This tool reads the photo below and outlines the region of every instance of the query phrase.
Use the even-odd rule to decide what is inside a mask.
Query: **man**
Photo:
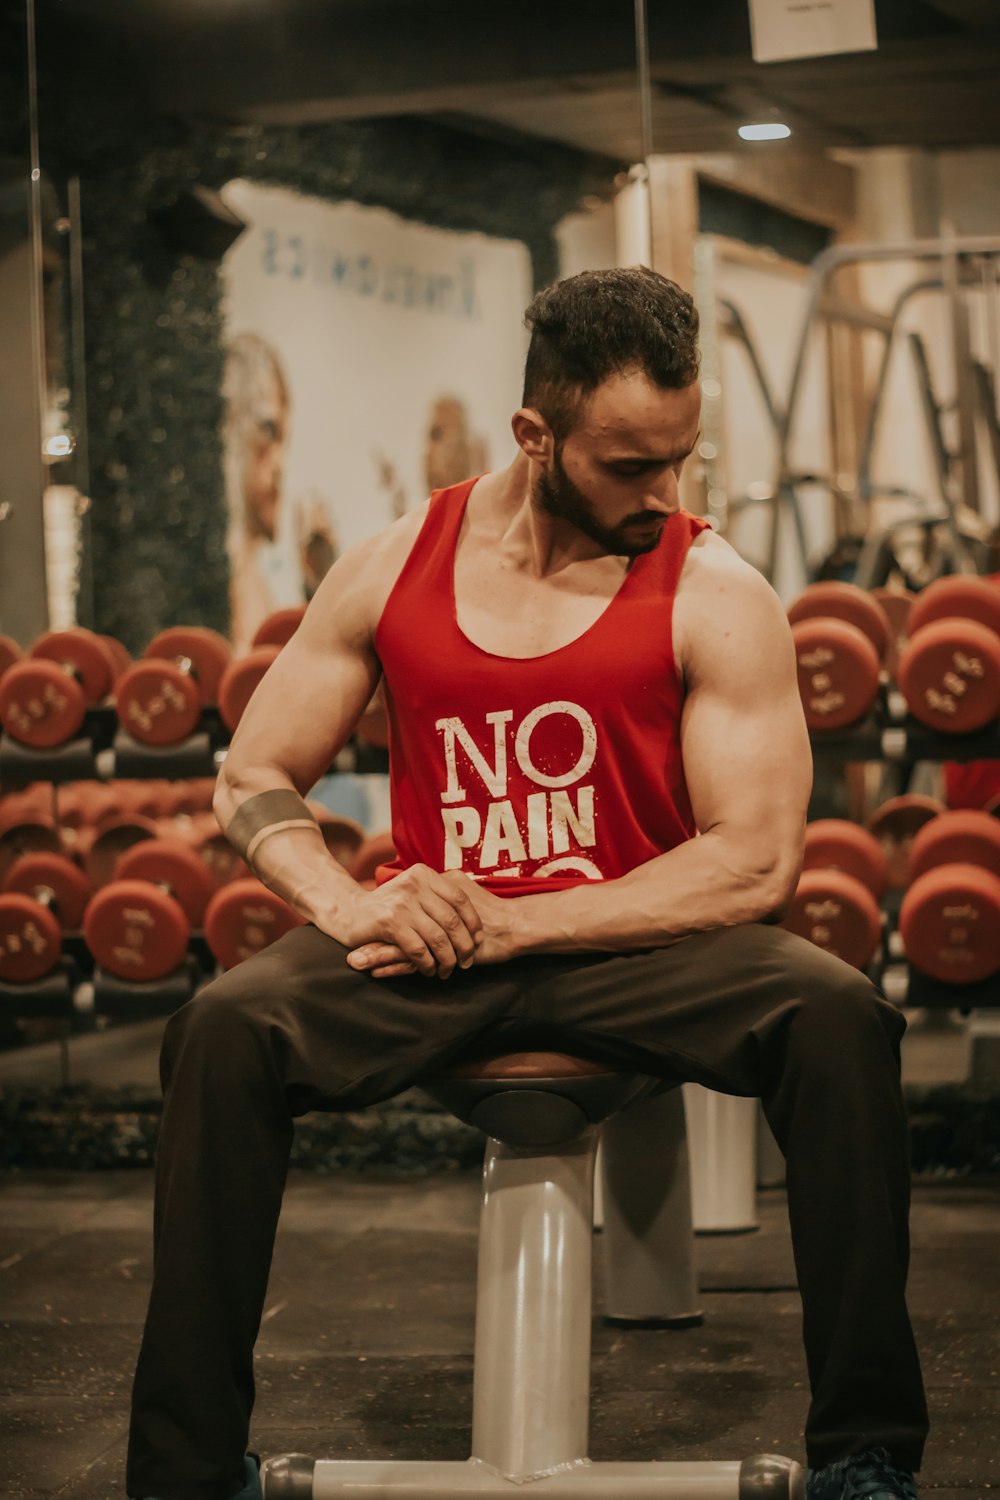
[[[134,1394],[128,1493],[163,1500],[248,1500],[259,1491],[252,1461],[243,1459],[253,1395],[252,1358],[296,1113],[366,1104],[393,1094],[473,1041],[554,1046],[760,1098],[784,1154],[812,1399],[806,1430],[812,1500],[912,1500],[926,1429],[924,1394],[904,1297],[908,1247],[907,1129],[899,1084],[900,1016],[857,971],[773,925],[796,884],[811,768],[786,621],[772,590],[724,541],[678,507],[677,478],[698,437],[696,314],[687,294],[648,270],[589,272],[548,289],[532,302],[523,405],[511,423],[519,452],[509,469],[446,490],[337,562],[250,706],[221,774],[215,807],[232,843],[310,922],[216,981],[169,1022],[164,1043],[165,1106],[158,1163],[155,1277]],[[329,856],[302,798],[346,739],[382,677],[390,723],[396,862],[375,892],[363,892]]]

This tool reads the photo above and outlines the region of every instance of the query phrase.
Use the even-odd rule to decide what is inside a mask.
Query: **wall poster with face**
[[[337,555],[425,500],[431,490],[508,462],[513,451],[509,417],[519,404],[526,336],[521,316],[531,294],[530,256],[522,243],[436,229],[403,220],[388,211],[349,203],[333,204],[241,180],[228,183],[223,196],[249,227],[227,254],[223,267],[226,336],[225,445],[233,640],[238,651],[247,647],[258,624],[271,610],[308,599]]]

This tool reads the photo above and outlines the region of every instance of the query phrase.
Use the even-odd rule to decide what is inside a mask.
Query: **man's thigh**
[[[750,924],[694,935],[662,949],[615,955],[527,959],[529,971],[522,976],[523,1015],[535,1025],[549,1025],[566,1046],[623,1066],[640,1067],[662,1078],[699,1081],[725,1092],[753,1095],[761,1093],[761,1066],[766,1053],[773,1062],[773,1045],[804,1009],[829,1016],[832,1027],[857,1004],[863,1009],[876,1006],[889,1033],[903,1030],[898,1015],[863,974],[811,944],[775,926]]]

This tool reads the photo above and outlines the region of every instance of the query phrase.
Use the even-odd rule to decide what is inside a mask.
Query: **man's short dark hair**
[[[670,279],[642,266],[584,272],[544,288],[532,301],[524,316],[532,335],[526,360],[523,405],[539,410],[559,442],[573,429],[581,402],[611,376],[638,370],[662,388],[682,389],[698,378],[698,315],[691,296]]]

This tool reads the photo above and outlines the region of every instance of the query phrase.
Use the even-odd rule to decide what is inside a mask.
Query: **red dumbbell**
[[[881,915],[878,903],[887,886],[888,876],[885,858],[877,840],[865,830],[841,819],[819,820],[807,828],[802,878],[781,925],[858,968],[864,968],[873,958],[881,937]]]
[[[897,683],[912,716],[928,727],[948,733],[968,733],[984,727],[1000,716],[1000,586],[981,578],[958,576],[937,580],[918,596],[909,614],[910,639],[900,658]]]
[[[82,727],[87,707],[98,704],[109,695],[116,675],[112,654],[102,638],[82,628],[46,633],[34,643],[27,659],[11,665],[0,680],[0,721],[10,737],[34,749],[52,748],[70,741]]]
[[[8,636],[0,634],[0,678],[6,672],[9,667],[23,660],[24,654],[18,643]]]
[[[383,831],[368,837],[358,850],[350,870],[352,877],[366,889],[374,889],[376,884],[376,872],[380,866],[393,860],[396,853],[391,831]]]
[[[891,678],[895,679],[901,654],[905,648],[910,631],[909,622],[911,609],[918,595],[902,588],[883,587],[872,590],[870,596],[882,609],[889,623],[891,634],[890,645],[885,657],[885,666]]]
[[[351,872],[358,853],[365,841],[365,834],[362,825],[348,816],[334,813],[323,804],[309,799],[307,805],[316,818],[327,849],[344,868]]]
[[[217,632],[201,627],[177,627],[161,632],[146,648],[144,659],[125,672],[116,686],[116,707],[121,726],[138,741],[152,745],[176,744],[192,733],[199,723],[203,705],[216,701],[220,680],[230,660],[229,644]]]
[[[305,920],[279,897],[253,878],[236,879],[214,894],[206,909],[204,925],[205,937],[210,949],[222,967],[228,969],[260,952],[292,929],[305,924]]]
[[[869,710],[876,699],[882,665],[892,647],[892,629],[884,611],[872,597],[857,586],[832,580],[811,586],[787,610],[795,645],[799,689],[809,730],[837,730],[859,722]]]
[[[984,811],[945,812],[920,830],[911,849],[911,871],[914,877],[900,907],[899,930],[908,960],[922,972],[949,985],[979,982],[1000,971],[1000,823]]]
[[[233,733],[257,687],[281,649],[280,644],[263,644],[253,648],[246,656],[228,666],[222,678],[219,689],[219,711],[225,725]]]
[[[80,870],[66,857],[48,852],[24,855],[8,871],[0,898],[0,979],[14,983],[24,983],[41,978],[55,968],[60,958],[62,931],[79,928],[90,894],[89,884]]]
[[[252,646],[275,645],[280,647],[285,645],[300,625],[306,610],[305,604],[277,610],[268,616],[258,628],[253,638]]]
[[[904,889],[910,881],[909,859],[913,840],[924,825],[945,811],[944,805],[936,799],[918,794],[906,794],[887,800],[874,811],[867,822],[868,831],[873,834],[880,846],[886,861],[889,887],[893,889]]]
[[[118,861],[114,879],[92,897],[84,918],[84,939],[95,958],[108,972],[122,978],[141,981],[160,979],[177,968],[185,957],[192,927],[200,924],[214,887],[208,872],[195,852],[178,842],[155,838],[126,851]]]
[[[157,822],[152,818],[139,814],[124,814],[108,818],[95,827],[81,831],[75,851],[94,890],[102,889],[115,878],[120,858],[136,844],[156,839],[160,832]]]
[[[0,880],[4,879],[7,873],[15,862],[29,853],[42,852],[57,854],[62,851],[60,834],[50,813],[35,809],[34,805],[21,801],[14,793],[3,798],[3,804],[0,808]]]

